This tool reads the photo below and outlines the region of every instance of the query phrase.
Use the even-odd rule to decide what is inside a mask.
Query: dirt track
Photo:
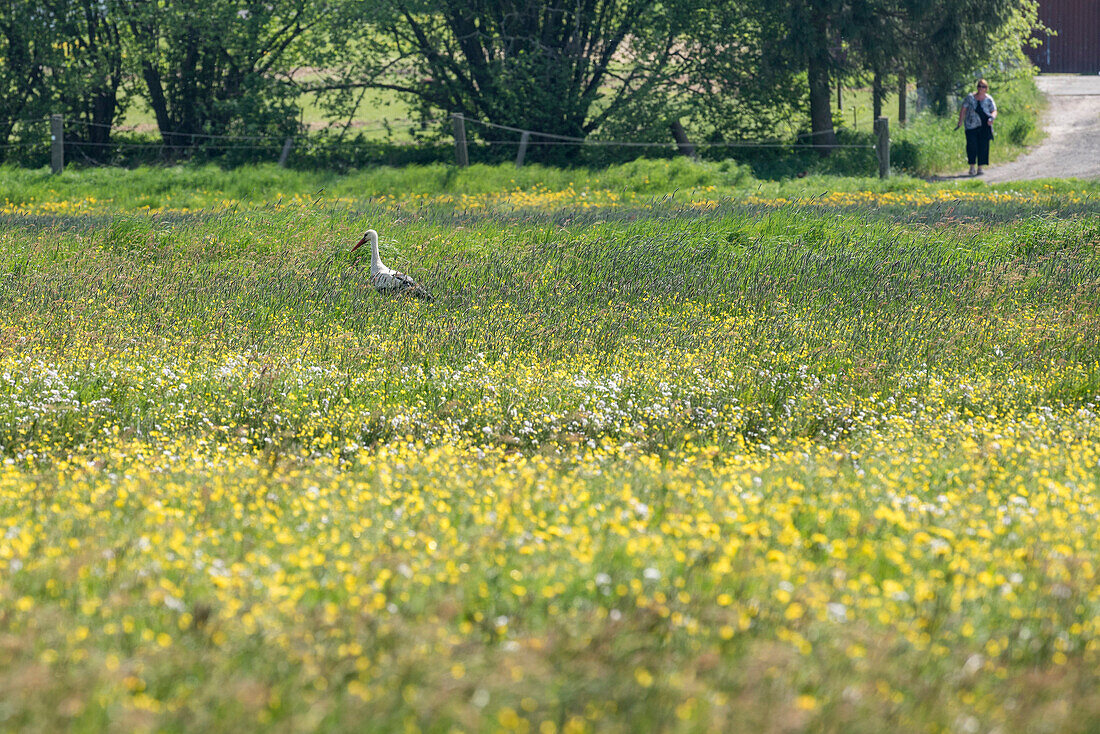
[[[1048,96],[1049,106],[1041,123],[1048,137],[1039,145],[1013,162],[995,166],[997,146],[995,140],[991,150],[991,165],[983,179],[989,183],[1041,178],[1100,178],[1100,76],[1078,76],[1059,75],[1037,77],[1038,87]]]

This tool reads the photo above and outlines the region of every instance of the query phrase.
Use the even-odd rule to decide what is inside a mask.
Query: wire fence
[[[524,164],[528,149],[559,150],[558,159],[570,150],[604,151],[603,156],[636,157],[640,153],[665,157],[681,154],[696,158],[700,149],[713,156],[726,149],[787,151],[812,150],[875,151],[881,175],[889,175],[889,135],[885,118],[876,119],[876,143],[837,141],[833,131],[800,134],[796,139],[720,140],[690,141],[677,120],[670,124],[673,140],[617,140],[565,135],[500,124],[455,113],[450,117],[453,127],[453,144],[442,137],[395,141],[390,134],[394,128],[412,124],[429,131],[447,118],[386,120],[367,125],[337,125],[292,135],[254,133],[224,134],[197,132],[154,133],[141,128],[53,116],[46,118],[24,118],[0,123],[9,136],[0,146],[0,151],[17,152],[39,159],[48,154],[53,172],[61,172],[67,158],[90,165],[124,165],[128,162],[151,162],[158,159],[225,158],[235,162],[274,160],[285,167],[293,155],[302,162],[344,158],[352,165],[376,162],[434,162],[446,159],[446,150],[454,145],[454,160],[461,166],[469,165],[471,148],[486,162],[514,159],[517,168]],[[467,139],[466,124],[482,129],[476,139]],[[368,140],[363,135],[380,131],[388,133],[384,140]],[[830,140],[815,142],[822,135],[834,136]],[[49,123],[48,136],[38,126]]]
[[[711,140],[694,143],[688,140],[686,132],[677,120],[670,124],[673,141],[633,141],[607,140],[542,132],[489,122],[455,113],[452,117],[456,147],[456,157],[459,165],[467,165],[468,159],[465,126],[467,122],[492,130],[500,130],[520,134],[517,140],[482,140],[482,144],[517,146],[515,163],[517,168],[523,165],[527,149],[532,146],[548,147],[555,146],[576,146],[593,148],[640,148],[674,150],[695,159],[697,149],[782,149],[794,151],[799,149],[822,150],[873,150],[878,160],[879,176],[889,176],[889,142],[888,121],[880,116],[875,122],[876,144],[858,143],[842,143],[836,140],[834,131],[821,131],[804,134],[798,141],[766,140]],[[828,136],[832,138],[821,142],[801,142],[802,138],[812,139],[818,136]]]
[[[533,131],[462,116],[462,120],[490,128],[504,130],[546,138],[545,142],[528,140],[527,145],[578,145],[628,147],[653,147],[668,148],[678,145],[675,141],[650,142],[644,141],[622,141],[606,140],[569,136]],[[691,143],[694,147],[757,148],[827,148],[874,149],[875,145],[863,144],[844,144],[834,143],[810,144],[786,142],[778,139],[760,141],[732,140],[708,141]],[[800,137],[810,137],[836,134],[831,131],[803,133]],[[512,141],[499,140],[495,141],[481,141],[490,144],[521,144],[521,140]]]

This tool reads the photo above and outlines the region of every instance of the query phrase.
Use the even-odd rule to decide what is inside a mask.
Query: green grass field
[[[737,166],[645,161],[597,172],[502,168],[370,170],[343,177],[262,167],[68,171],[60,177],[0,168],[0,555],[0,726],[13,731],[439,731],[1088,732],[1100,729],[1100,220],[1095,182],[1038,182],[1002,188],[815,177],[779,183],[756,182]],[[381,232],[383,259],[424,282],[436,303],[379,297],[350,247],[369,226]]]

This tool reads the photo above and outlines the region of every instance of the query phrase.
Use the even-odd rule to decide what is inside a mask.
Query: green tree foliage
[[[169,145],[191,146],[199,135],[238,133],[285,133],[298,129],[298,88],[291,77],[295,46],[323,16],[328,5],[301,0],[131,0],[117,6],[128,30],[126,41],[135,75],[143,81],[142,91],[155,116],[162,136]]]
[[[1022,7],[1020,0],[908,0],[912,4],[908,63],[916,69],[918,78],[928,87],[937,111],[945,112],[948,94],[955,91],[960,81],[989,63],[993,52],[996,38],[1000,37]]]
[[[456,111],[484,121],[566,136],[602,135],[641,140],[668,140],[668,123],[679,120],[712,138],[771,137],[784,132],[778,122],[808,116],[812,143],[835,144],[830,89],[839,80],[872,80],[877,114],[888,82],[918,80],[941,106],[961,82],[993,66],[1027,66],[1019,47],[1037,25],[1037,0],[321,0],[0,0],[0,144],[21,133],[12,121],[60,112],[72,123],[65,136],[90,144],[79,149],[92,158],[106,146],[127,98],[144,97],[167,144],[187,148],[222,134],[289,134],[299,129],[302,90],[316,92],[322,105],[351,119],[367,88],[384,88],[404,93],[427,119]],[[470,133],[499,139],[519,136],[471,127]],[[528,152],[531,158],[553,159],[553,147]],[[306,84],[294,71],[304,66],[315,70]]]
[[[886,78],[892,74],[915,79],[929,89],[938,107],[944,107],[948,93],[956,90],[960,80],[989,64],[998,48],[1019,47],[1030,34],[1035,22],[1035,3],[1030,0],[775,0],[755,7],[760,14],[775,19],[784,32],[778,34],[779,42],[767,46],[766,63],[773,67],[790,66],[804,72],[808,89],[807,109],[816,143],[829,144],[835,142],[832,118],[830,84],[838,78],[870,77],[874,85],[876,106],[881,104]]]
[[[19,120],[44,117],[50,113],[51,99],[49,75],[58,64],[59,50],[56,46],[55,24],[49,10],[33,0],[0,0],[0,144],[8,142]]]
[[[684,15],[690,19],[675,47],[677,73],[669,76],[667,102],[675,117],[683,117],[692,129],[704,130],[711,139],[770,138],[792,130],[782,129],[782,122],[791,119],[806,97],[806,81],[790,58],[769,51],[768,46],[787,32],[782,16],[772,11],[769,4],[758,0],[721,0],[699,4]]]
[[[427,111],[454,111],[495,123],[570,136],[585,136],[638,106],[666,80],[679,28],[675,6],[655,0],[492,0],[427,2],[420,0],[388,0],[362,19],[370,22],[375,34],[367,51],[345,66],[343,79],[331,83],[330,88],[348,88],[363,85],[393,89],[406,93]]]
[[[124,79],[123,52],[119,25],[116,16],[107,4],[98,0],[48,0],[44,5],[52,10],[53,16],[67,29],[61,68],[56,70],[54,90],[57,103],[53,111],[61,113],[70,123],[66,138],[89,143],[79,149],[82,155],[96,160],[106,154],[112,126],[124,111],[119,92]]]
[[[94,158],[109,139],[111,126],[122,111],[119,94],[123,79],[123,56],[118,24],[108,4],[94,0],[41,0],[37,2],[9,1],[0,6],[0,113],[0,141],[7,141],[14,131],[13,120],[44,117],[60,112],[70,123],[66,138],[91,144],[80,148],[81,153]],[[23,129],[36,130],[40,139],[42,127]]]

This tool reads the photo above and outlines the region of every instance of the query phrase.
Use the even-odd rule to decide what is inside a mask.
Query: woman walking
[[[959,119],[955,129],[965,125],[967,159],[970,167],[968,175],[983,175],[983,166],[988,165],[989,149],[990,141],[994,138],[993,121],[997,115],[997,108],[993,99],[988,93],[988,82],[984,79],[980,79],[975,92],[967,95],[959,112]]]

